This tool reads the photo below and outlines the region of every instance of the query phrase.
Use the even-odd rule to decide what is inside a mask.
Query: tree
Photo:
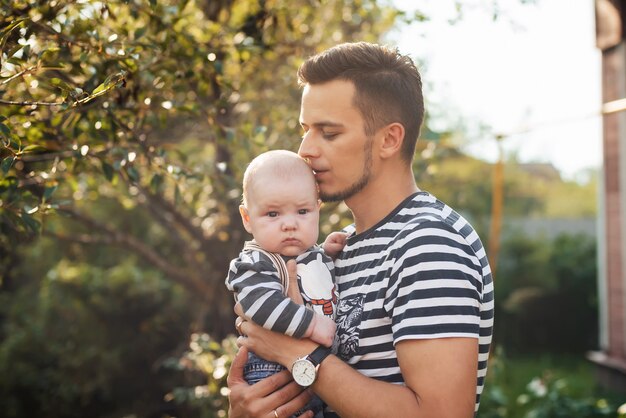
[[[299,129],[297,118],[299,96],[294,71],[306,56],[335,42],[352,39],[374,40],[393,23],[399,13],[370,1],[331,1],[320,9],[315,1],[280,2],[247,0],[229,1],[62,1],[14,2],[3,10],[0,35],[2,52],[0,127],[3,141],[0,190],[2,234],[11,238],[40,232],[57,241],[85,244],[83,256],[89,256],[89,246],[115,246],[138,255],[140,259],[183,287],[209,310],[219,335],[231,329],[231,301],[222,284],[229,257],[236,254],[245,238],[237,213],[242,169],[255,154],[271,147],[294,148]],[[14,243],[7,239],[1,243],[9,254]]]
[[[217,339],[233,330],[232,300],[223,283],[230,259],[238,253],[246,237],[238,215],[242,170],[253,156],[269,148],[295,148],[300,131],[297,120],[300,93],[295,81],[296,68],[305,57],[336,42],[355,39],[375,41],[401,14],[372,0],[318,2],[310,0],[283,2],[259,0],[192,0],[30,1],[16,0],[0,8],[0,250],[0,319],[2,327],[0,334],[0,406],[7,416],[104,416],[164,414],[163,397],[177,380],[162,368],[168,357],[183,350],[190,331],[208,331]],[[343,220],[332,217],[328,224],[337,225]]]

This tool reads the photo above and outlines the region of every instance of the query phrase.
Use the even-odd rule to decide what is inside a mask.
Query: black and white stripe
[[[490,268],[481,241],[476,233],[463,217],[428,193],[419,192],[406,200],[393,212],[373,228],[358,235],[351,235],[345,248],[335,263],[340,302],[337,315],[339,348],[338,355],[366,376],[398,384],[404,383],[393,346],[398,342],[409,339],[426,339],[452,337],[479,338],[479,348],[476,405],[477,410],[482,391],[491,341],[493,321],[493,286]],[[348,232],[355,232],[351,226]]]

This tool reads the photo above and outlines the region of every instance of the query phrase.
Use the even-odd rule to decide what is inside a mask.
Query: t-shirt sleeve
[[[460,234],[443,222],[429,221],[414,225],[399,235],[392,248],[390,281],[385,296],[385,309],[391,318],[394,344],[406,339],[426,339],[452,337],[462,337],[479,338],[480,330],[480,311],[482,288],[482,278],[480,261],[470,246]]]
[[[273,331],[300,338],[304,335],[313,318],[313,312],[305,307],[294,302],[285,295],[277,269],[268,257],[256,251],[243,252],[238,258],[231,261],[228,275],[226,279],[226,287],[234,293],[236,301],[240,303],[246,318],[265,328]]]

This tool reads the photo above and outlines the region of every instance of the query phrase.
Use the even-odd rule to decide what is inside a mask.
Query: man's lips
[[[313,169],[314,174],[316,178],[317,178],[323,175],[327,172],[327,170],[315,169]]]

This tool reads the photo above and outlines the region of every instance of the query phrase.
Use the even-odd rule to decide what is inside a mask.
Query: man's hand
[[[248,350],[242,346],[232,362],[227,381],[230,390],[229,397],[229,418],[235,418],[254,417],[273,418],[277,416],[282,418],[291,416],[306,405],[311,398],[311,394],[292,381],[290,373],[286,370],[268,377],[251,386],[243,379],[243,369],[247,360]],[[307,411],[299,417],[308,418],[314,417],[312,411]]]

